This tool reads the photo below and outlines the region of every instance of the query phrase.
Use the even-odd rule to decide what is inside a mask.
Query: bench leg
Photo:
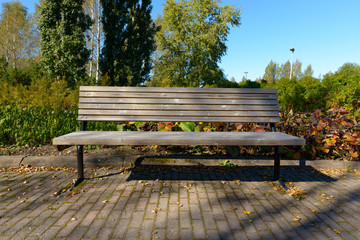
[[[273,180],[276,181],[279,179],[280,175],[280,148],[279,146],[275,146],[274,148],[275,152],[274,161],[274,173]]]
[[[75,187],[81,183],[84,179],[84,172],[83,155],[83,147],[82,145],[77,147],[77,164],[78,174],[78,178],[75,183],[74,186]]]

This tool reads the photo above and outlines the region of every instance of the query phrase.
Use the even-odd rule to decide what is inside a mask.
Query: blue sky
[[[246,71],[248,79],[254,80],[262,76],[268,63],[272,60],[281,64],[292,58],[289,48],[295,47],[294,62],[296,58],[303,63],[303,71],[310,63],[314,71],[314,77],[325,74],[330,71],[334,72],[346,62],[360,64],[360,0],[296,0],[223,0],[221,4],[230,4],[242,10],[240,27],[231,29],[227,44],[228,48],[227,55],[223,57],[220,66],[228,78],[234,77],[237,81],[241,81]],[[163,8],[164,0],[153,0],[153,11],[152,15],[155,19]],[[19,0],[32,12],[35,4],[39,0]],[[0,0],[1,3],[8,0]]]

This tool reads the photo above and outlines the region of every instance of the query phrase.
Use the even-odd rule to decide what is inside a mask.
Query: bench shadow
[[[135,164],[131,171],[127,181],[138,180],[148,180],[195,181],[235,181],[233,180],[261,182],[272,180],[273,174],[273,160],[269,160],[269,165],[245,166],[229,165],[225,166],[215,165],[205,165],[201,163],[191,165],[187,164],[179,165],[178,163],[174,164],[167,162],[166,164],[146,163],[146,157],[140,157],[136,159]],[[334,182],[338,180],[322,173],[310,166],[287,165],[287,166],[282,165],[280,173],[281,175],[281,179],[287,179],[295,175],[297,175],[293,182]],[[163,158],[164,160],[181,158],[184,159],[184,156],[167,156],[163,157],[155,157],[159,159]],[[200,158],[202,163],[204,159],[209,159],[212,157],[205,156],[205,158]],[[199,156],[194,156],[198,159],[199,159]],[[220,159],[218,156],[216,159]],[[229,159],[228,157],[223,159]]]

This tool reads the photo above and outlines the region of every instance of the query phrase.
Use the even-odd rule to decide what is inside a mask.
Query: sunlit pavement
[[[281,168],[282,181],[277,182],[267,181],[272,176],[272,168],[241,168],[234,171],[225,167],[182,167],[176,166],[168,167],[144,166],[127,172],[119,169],[107,169],[87,170],[86,175],[90,178],[77,188],[72,190],[71,185],[77,174],[69,169],[43,169],[39,168],[29,169],[7,170],[0,172],[0,239],[171,239],[360,239],[360,176],[342,171],[319,171],[313,168]]]

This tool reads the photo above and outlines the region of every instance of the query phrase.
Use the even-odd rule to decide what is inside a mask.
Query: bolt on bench
[[[78,145],[77,152],[78,177],[75,186],[84,180],[83,155],[83,145],[233,145],[274,146],[275,153],[274,162],[274,181],[280,177],[280,146],[299,145],[305,145],[305,139],[292,136],[287,134],[276,132],[275,123],[280,121],[277,93],[276,89],[215,88],[183,88],[119,87],[81,86],[80,91],[78,119],[81,123],[81,131],[70,133],[53,139],[53,144],[60,148],[64,146]],[[272,132],[148,132],[140,131],[136,132],[108,131],[86,131],[87,121],[147,121],[166,122],[170,121],[179,122],[225,122],[248,123],[270,123]]]

